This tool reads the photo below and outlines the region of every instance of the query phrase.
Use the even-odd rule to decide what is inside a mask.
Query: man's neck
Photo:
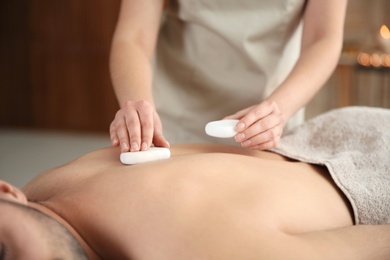
[[[31,202],[29,201],[27,205],[32,208],[36,209],[57,221],[67,229],[77,240],[88,256],[88,259],[100,259],[100,258],[92,249],[89,245],[78,233],[73,226],[69,223],[63,218],[48,207],[45,205],[38,202]]]

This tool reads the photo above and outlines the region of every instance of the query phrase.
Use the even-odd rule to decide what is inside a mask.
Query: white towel
[[[301,161],[314,164],[325,165],[329,171],[334,181],[351,203],[354,212],[355,224],[390,224],[390,109],[362,107],[348,107],[330,111],[314,118],[285,134],[277,147],[271,150],[277,153]]]

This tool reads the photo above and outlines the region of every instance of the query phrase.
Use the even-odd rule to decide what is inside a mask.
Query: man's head
[[[20,190],[13,186],[5,182],[0,180],[0,260],[17,259],[87,259],[86,255],[73,235],[62,225],[57,221],[36,209],[28,206],[26,198]]]

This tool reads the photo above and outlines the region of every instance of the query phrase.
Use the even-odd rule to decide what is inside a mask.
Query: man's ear
[[[2,180],[0,180],[0,199],[4,199],[9,200],[20,203],[25,204],[27,204],[27,199],[25,195],[21,190],[14,186]]]

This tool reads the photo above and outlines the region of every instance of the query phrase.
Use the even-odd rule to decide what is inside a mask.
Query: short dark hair
[[[46,240],[53,255],[53,259],[68,259],[81,260],[88,259],[87,255],[76,238],[75,238],[71,232],[55,219],[42,212],[37,209],[18,203],[2,199],[0,199],[0,203],[4,203],[20,209],[31,217],[37,222],[39,226],[42,231],[42,234]]]

